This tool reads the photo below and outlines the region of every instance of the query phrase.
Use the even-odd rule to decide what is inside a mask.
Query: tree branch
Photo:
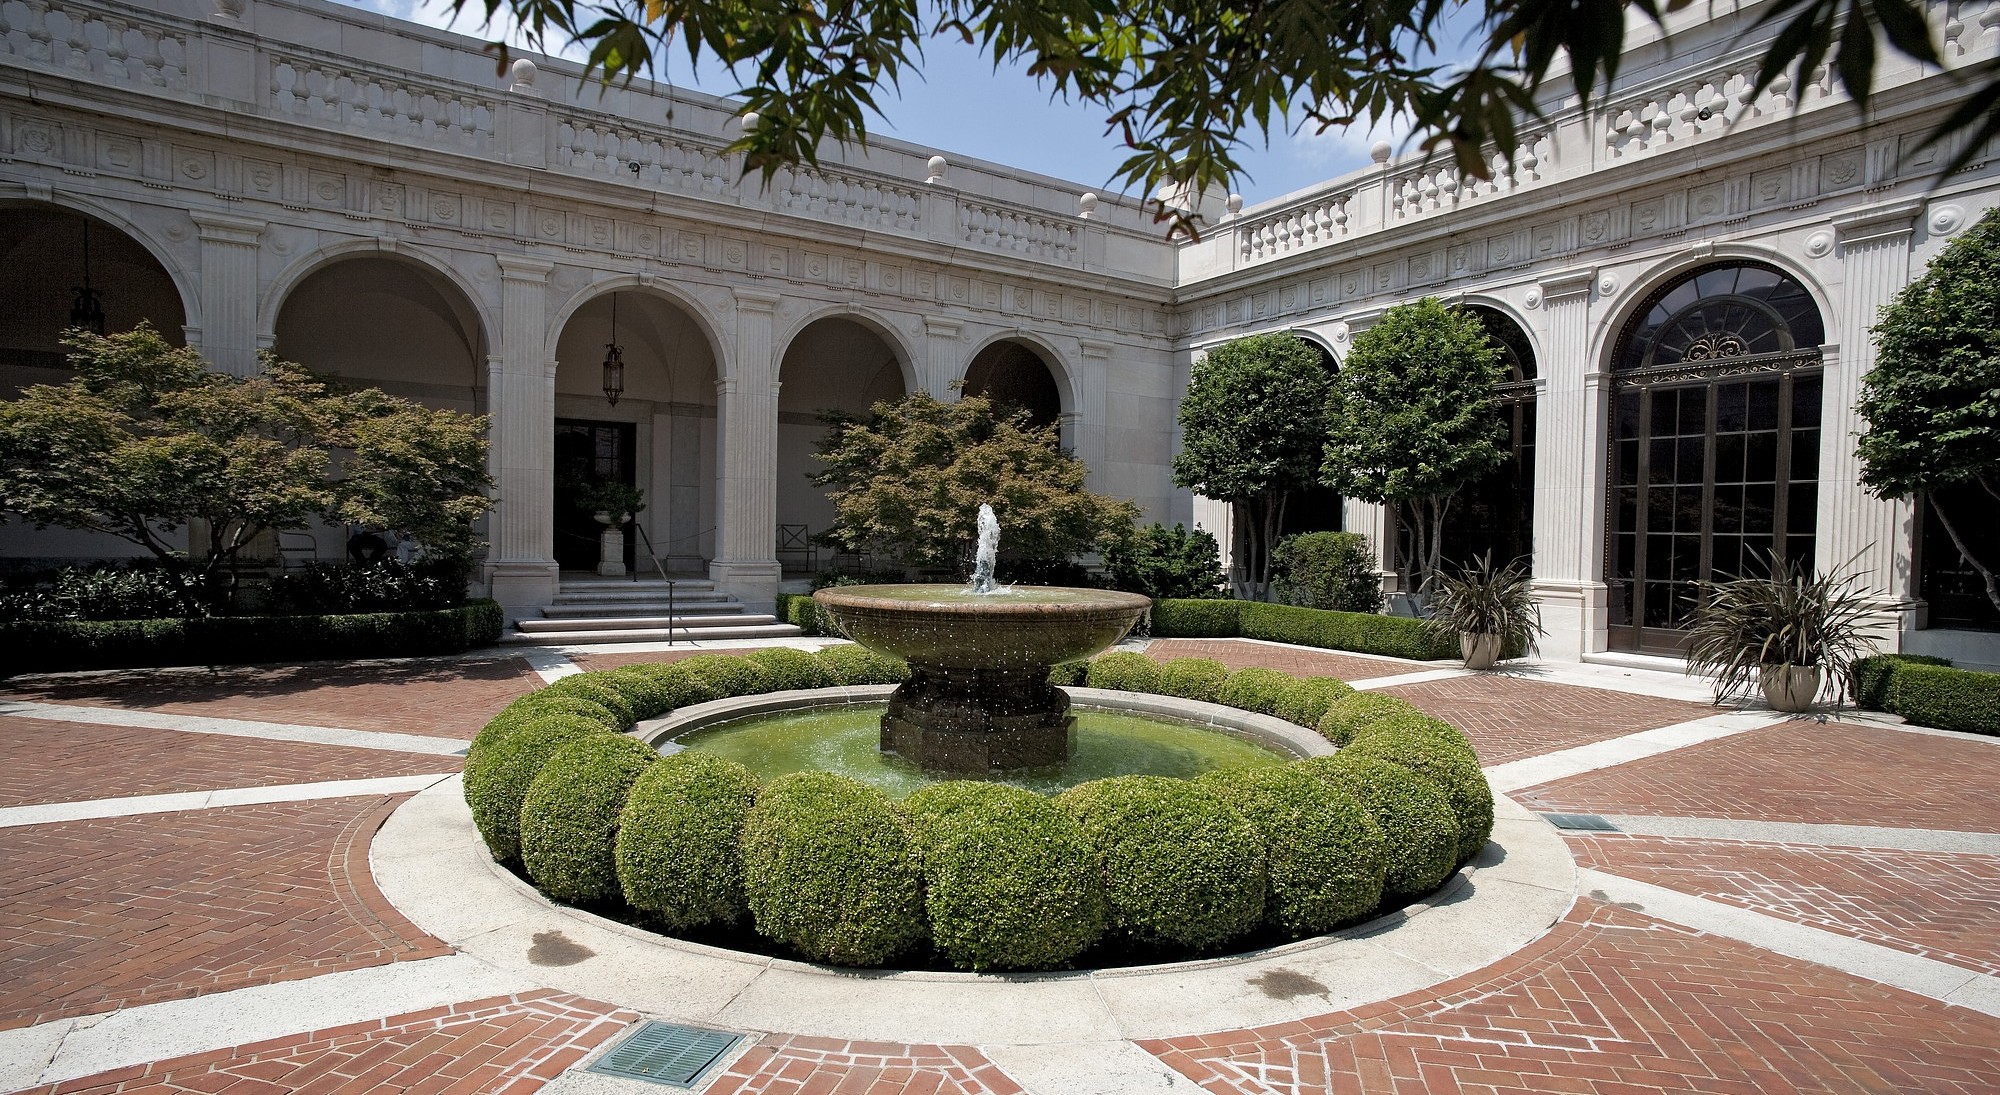
[[[1930,495],[1930,504],[1963,559],[1981,575],[1986,594],[1995,608],[2000,610],[2000,575],[1972,555],[1960,533],[1934,495]]]

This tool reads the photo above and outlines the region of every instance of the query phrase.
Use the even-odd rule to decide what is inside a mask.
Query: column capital
[[[774,313],[778,304],[782,298],[781,294],[762,290],[735,288],[732,292],[739,313],[759,313],[767,315]]]
[[[963,324],[959,321],[951,319],[929,316],[925,316],[924,321],[926,333],[933,338],[950,340],[958,338],[963,329]]]
[[[1860,243],[1877,241],[1890,242],[1913,235],[1917,216],[1923,211],[1924,203],[1921,199],[1908,199],[1841,214],[1830,219],[1842,247],[1850,247]]]
[[[1596,271],[1593,266],[1542,277],[1537,287],[1543,302],[1551,304],[1588,296],[1596,278]]]
[[[206,243],[220,243],[244,246],[256,246],[269,225],[264,221],[191,210],[190,216],[197,227],[200,240]]]
[[[546,283],[556,264],[551,260],[509,255],[495,255],[496,260],[500,268],[503,280],[519,282]]]

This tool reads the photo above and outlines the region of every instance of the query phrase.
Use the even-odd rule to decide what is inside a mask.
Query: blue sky
[[[927,43],[919,77],[906,80],[899,96],[882,96],[883,119],[870,119],[869,132],[1046,174],[1110,191],[1108,182],[1126,154],[1116,139],[1105,134],[1102,108],[1052,100],[1048,92],[1017,69],[994,70],[987,57],[955,40],[935,39]],[[1238,156],[1250,176],[1236,186],[1249,205],[1277,197],[1369,164],[1368,148],[1381,135],[1397,141],[1399,133],[1373,134],[1359,130],[1274,134],[1267,148],[1261,140]],[[440,0],[344,0],[359,7],[487,38],[472,15],[452,24],[448,5]],[[721,96],[739,86],[726,71],[690,73],[684,54],[676,54],[668,72],[675,83]]]

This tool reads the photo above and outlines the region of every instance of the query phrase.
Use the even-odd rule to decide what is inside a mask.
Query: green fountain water
[[[947,775],[927,775],[918,764],[879,749],[883,706],[856,704],[760,717],[703,729],[680,738],[678,744],[744,763],[761,781],[803,770],[835,771],[874,785],[899,798]],[[1016,770],[989,778],[1049,795],[1079,783],[1115,775],[1144,774],[1186,778],[1217,769],[1283,764],[1287,757],[1255,744],[1213,731],[1131,715],[1078,710],[1073,753],[1061,766]]]

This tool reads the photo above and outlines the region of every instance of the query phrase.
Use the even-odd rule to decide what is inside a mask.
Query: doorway
[[[600,538],[603,528],[595,519],[592,510],[582,501],[592,489],[611,482],[636,487],[636,426],[632,423],[566,419],[556,419],[554,429],[554,554],[560,570],[595,572],[600,559]],[[635,536],[627,532],[624,562],[629,573],[635,566]]]

